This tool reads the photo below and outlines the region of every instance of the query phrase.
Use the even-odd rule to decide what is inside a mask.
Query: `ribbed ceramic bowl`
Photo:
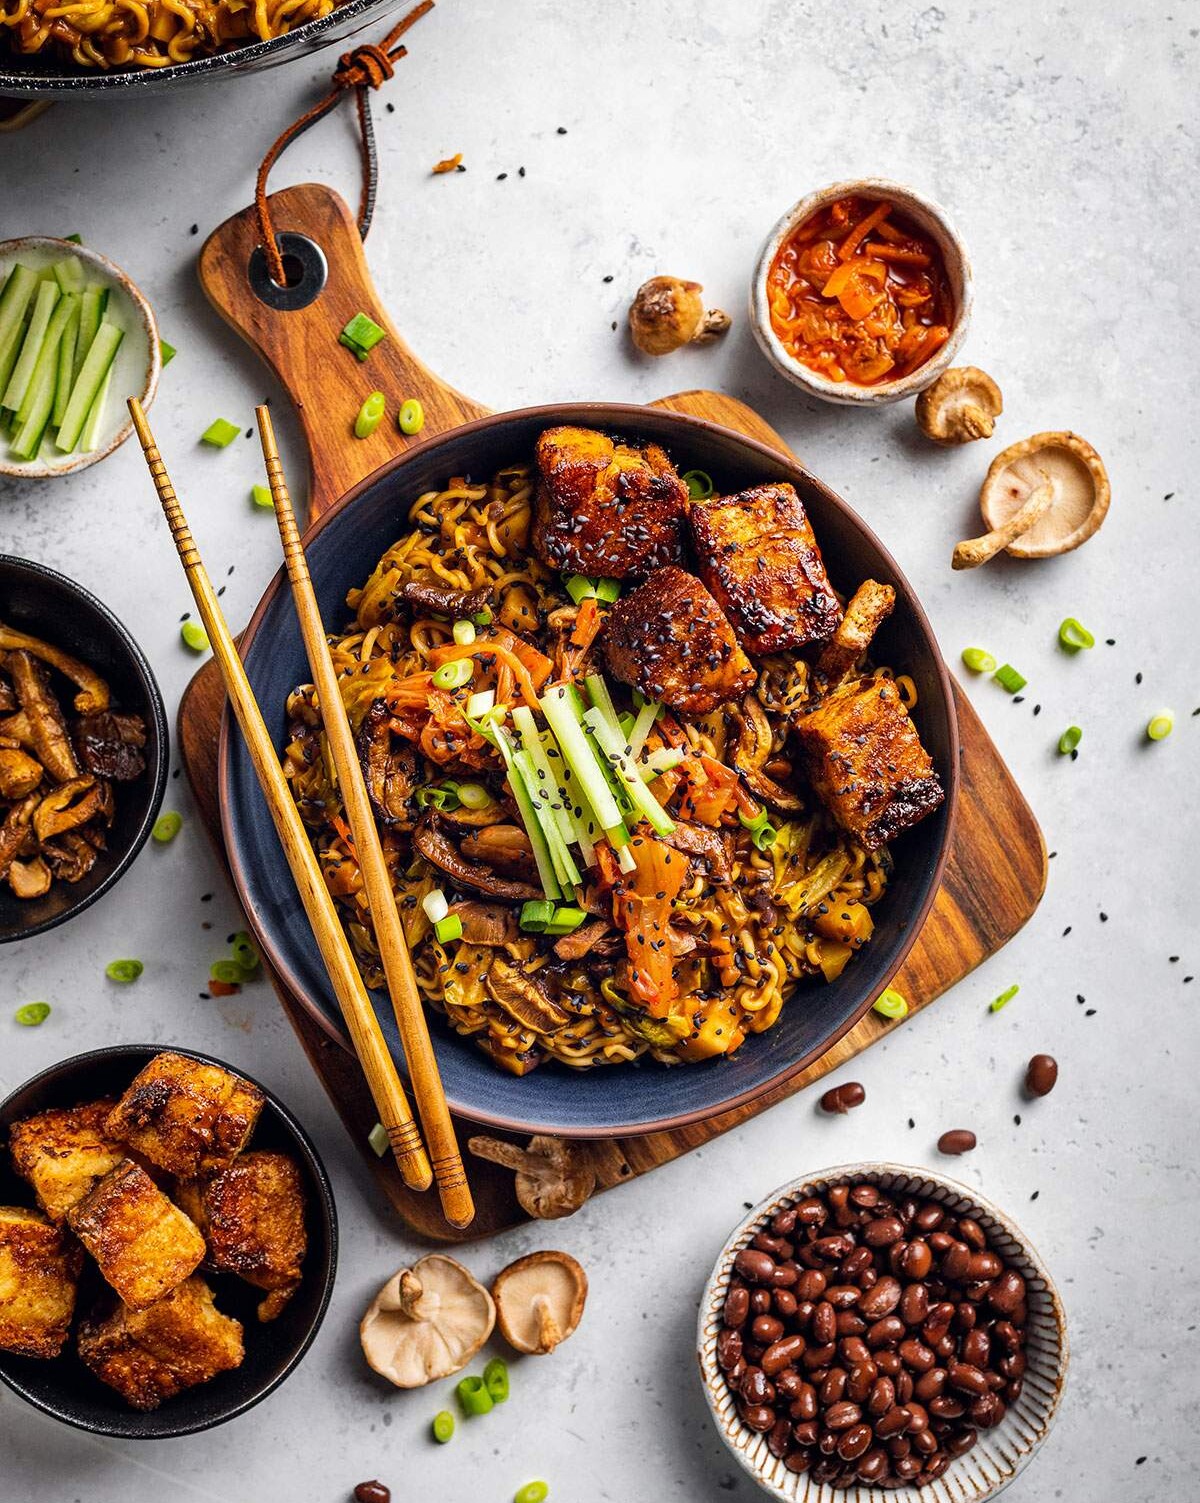
[[[912,397],[931,384],[951,365],[967,333],[973,302],[973,285],[970,261],[964,244],[942,207],[909,187],[882,179],[868,178],[837,182],[804,196],[776,223],[762,246],[752,279],[750,297],[750,323],[758,343],[772,365],[788,380],[823,400],[837,404],[865,407],[885,405]],[[837,199],[855,196],[875,202],[886,200],[933,239],[942,254],[956,311],[948,340],[932,358],[903,378],[868,386],[831,380],[801,363],[788,352],[772,326],[767,289],[768,274],[781,245],[796,227]]]
[[[701,1302],[698,1326],[698,1358],[705,1395],[717,1429],[737,1462],[771,1495],[788,1503],[837,1503],[849,1497],[856,1503],[884,1503],[885,1499],[909,1497],[922,1503],[987,1503],[1011,1483],[1046,1438],[1060,1403],[1068,1369],[1069,1351],[1064,1308],[1050,1276],[1025,1234],[1000,1210],[965,1185],[920,1168],[887,1163],[859,1163],[824,1170],[786,1184],[752,1210],[734,1230],[719,1255]],[[982,1431],[974,1448],[954,1461],[939,1479],[923,1486],[889,1490],[862,1482],[841,1490],[790,1471],[768,1450],[765,1437],[743,1425],[715,1355],[734,1256],[781,1210],[799,1200],[842,1183],[871,1183],[888,1192],[933,1199],[954,1214],[970,1214],[986,1232],[989,1247],[1020,1273],[1028,1285],[1027,1368],[1022,1392],[998,1427]]]

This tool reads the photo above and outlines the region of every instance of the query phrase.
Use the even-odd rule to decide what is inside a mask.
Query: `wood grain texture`
[[[313,460],[313,517],[405,445],[395,426],[377,442],[353,440],[346,425],[329,422],[330,411],[357,412],[369,369],[371,385],[421,398],[428,418],[424,436],[485,414],[484,409],[450,389],[417,360],[395,333],[371,285],[353,219],[343,203],[326,188],[306,184],[273,196],[278,228],[305,232],[320,242],[330,260],[330,285],[317,303],[298,314],[275,314],[256,303],[242,272],[255,239],[250,210],[219,227],[201,253],[201,280],[219,312],[264,355],[299,407]],[[956,693],[961,742],[961,795],[951,856],[930,917],[893,983],[910,1000],[910,1016],[929,1005],[1010,939],[1033,914],[1044,890],[1047,868],[1044,842],[1035,818],[965,696]],[[433,1242],[489,1236],[526,1219],[515,1198],[511,1172],[469,1156],[467,1167],[476,1207],[476,1219],[465,1233],[454,1233],[441,1218],[435,1197],[411,1193],[391,1164],[375,1157],[366,1143],[375,1112],[357,1063],[272,975],[281,1003],[322,1082],[383,1192],[413,1233]],[[579,1148],[592,1157],[600,1190],[646,1173],[710,1141],[825,1076],[895,1028],[872,1012],[805,1072],[754,1103],[685,1129]],[[192,680],[180,705],[177,739],[202,819],[221,853],[220,816],[216,801],[217,744],[224,696],[215,664],[207,664]],[[786,452],[786,445],[764,420],[738,400],[701,389],[666,397],[654,405],[710,419]],[[390,331],[364,368],[336,344],[336,331],[360,308]]]

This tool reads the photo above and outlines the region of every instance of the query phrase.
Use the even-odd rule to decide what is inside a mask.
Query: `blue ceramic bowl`
[[[917,724],[947,789],[944,807],[894,844],[895,870],[884,898],[874,910],[874,938],[834,983],[803,986],[787,1003],[775,1027],[749,1039],[734,1058],[671,1068],[649,1062],[579,1072],[547,1064],[521,1079],[503,1072],[435,1015],[430,1019],[447,1098],[454,1113],[500,1129],[576,1137],[635,1135],[704,1120],[761,1096],[801,1071],[861,1018],[906,956],[933,901],[949,849],[958,780],[958,735],[950,680],[925,614],[891,556],[849,507],[793,460],[730,430],[679,414],[633,406],[580,404],[532,409],[485,418],[411,449],[360,484],[311,528],[305,540],[314,585],[327,628],[335,631],[349,618],[345,593],[363,582],[400,531],[413,498],[456,475],[489,476],[504,464],[530,454],[539,431],[556,423],[584,424],[663,444],[681,469],[703,468],[723,492],[779,479],[794,483],[808,510],[834,584],[848,592],[867,576],[896,586],[898,607],[878,637],[877,657],[913,677],[918,689]],[[243,740],[227,714],[222,736],[219,790],[228,855],[249,919],[272,965],[317,1021],[333,1036],[346,1043],[338,1007],[292,883]],[[281,573],[271,585],[241,640],[247,672],[278,749],[285,742],[285,703],[290,690],[311,678],[289,590]],[[388,998],[377,993],[374,1000],[383,1032],[403,1070],[399,1039]]]

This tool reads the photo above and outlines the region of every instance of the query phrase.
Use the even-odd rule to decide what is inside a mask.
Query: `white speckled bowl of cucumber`
[[[76,472],[104,458],[123,443],[133,429],[126,407],[127,397],[138,396],[146,408],[153,399],[163,363],[155,316],[147,300],[120,268],[90,248],[70,240],[31,236],[0,242],[0,474],[38,479]]]

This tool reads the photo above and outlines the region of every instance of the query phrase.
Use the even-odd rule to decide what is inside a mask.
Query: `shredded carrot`
[[[329,820],[352,859],[357,863],[358,859],[356,848],[351,832],[343,817],[337,814],[329,814]]]
[[[630,965],[630,987],[636,997],[645,1004],[653,1018],[667,1017],[679,990],[674,977],[669,928],[674,901],[683,887],[687,864],[685,858],[661,841],[641,835],[630,842],[636,870],[623,877],[614,900],[614,921],[624,930]]]
[[[876,242],[870,242],[864,248],[864,254],[870,257],[926,269],[932,265],[932,258],[924,252],[899,245]]]
[[[893,207],[888,201],[880,201],[868,215],[850,230],[838,248],[838,256],[843,262],[851,258],[856,251],[860,243],[879,225],[889,217]]]
[[[440,160],[432,168],[433,174],[439,175],[455,171],[461,163],[463,154],[459,152],[452,157]]]
[[[557,666],[556,679],[571,680],[578,678],[602,624],[602,617],[595,598],[589,596],[581,603],[574,625],[565,645],[560,650],[560,661]]]

